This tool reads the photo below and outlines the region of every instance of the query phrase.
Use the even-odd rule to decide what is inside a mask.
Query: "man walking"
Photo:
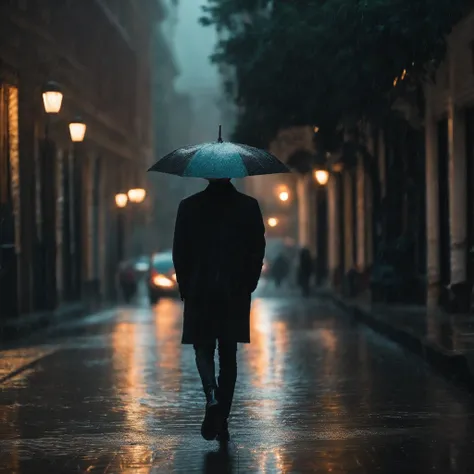
[[[205,415],[201,428],[201,434],[207,440],[217,439],[222,442],[229,441],[228,420],[231,409],[237,374],[237,364],[236,359],[237,343],[250,343],[250,315],[251,293],[256,289],[262,268],[265,249],[265,230],[258,202],[253,198],[237,191],[228,179],[210,179],[206,189],[181,201],[177,215],[173,247],[173,259],[181,296],[184,303],[183,344],[193,344],[197,366],[206,399]],[[219,376],[216,382],[214,357],[217,342],[219,359]]]

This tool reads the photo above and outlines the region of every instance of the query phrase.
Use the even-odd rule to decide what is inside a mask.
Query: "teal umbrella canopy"
[[[223,141],[221,137],[221,126],[219,126],[219,137],[216,142],[212,142],[182,147],[168,154],[155,163],[148,171],[154,171],[186,177],[203,178],[243,178],[249,176],[283,173],[290,173],[290,169],[273,155],[267,151],[246,145]]]

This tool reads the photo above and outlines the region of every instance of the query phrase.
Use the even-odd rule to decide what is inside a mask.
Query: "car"
[[[151,259],[150,269],[148,283],[148,290],[151,303],[155,303],[162,297],[171,297],[175,298],[179,297],[179,289],[176,278],[171,251],[155,253]]]

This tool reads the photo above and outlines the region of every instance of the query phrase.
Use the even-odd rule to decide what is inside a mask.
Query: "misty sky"
[[[178,64],[181,74],[176,84],[178,90],[182,91],[191,92],[197,89],[219,87],[218,75],[216,67],[210,64],[208,57],[213,51],[214,46],[216,42],[216,34],[214,28],[210,27],[205,28],[198,23],[198,19],[201,15],[201,5],[205,4],[206,0],[181,0],[179,3],[176,27],[174,37],[174,47]]]

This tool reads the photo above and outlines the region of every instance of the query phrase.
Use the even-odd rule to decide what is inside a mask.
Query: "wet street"
[[[207,442],[200,437],[203,397],[191,346],[180,346],[181,302],[164,299],[151,309],[144,303],[99,313],[47,337],[43,343],[2,350],[0,362],[1,391],[0,398],[0,473],[190,473],[194,472],[285,473],[467,473],[474,472],[474,407],[471,397],[435,374],[419,360],[367,329],[354,324],[328,302],[314,298],[305,301],[295,296],[282,296],[263,288],[254,300],[252,315],[252,344],[239,346],[239,375],[230,427],[233,440],[227,452],[219,451],[217,442]]]

